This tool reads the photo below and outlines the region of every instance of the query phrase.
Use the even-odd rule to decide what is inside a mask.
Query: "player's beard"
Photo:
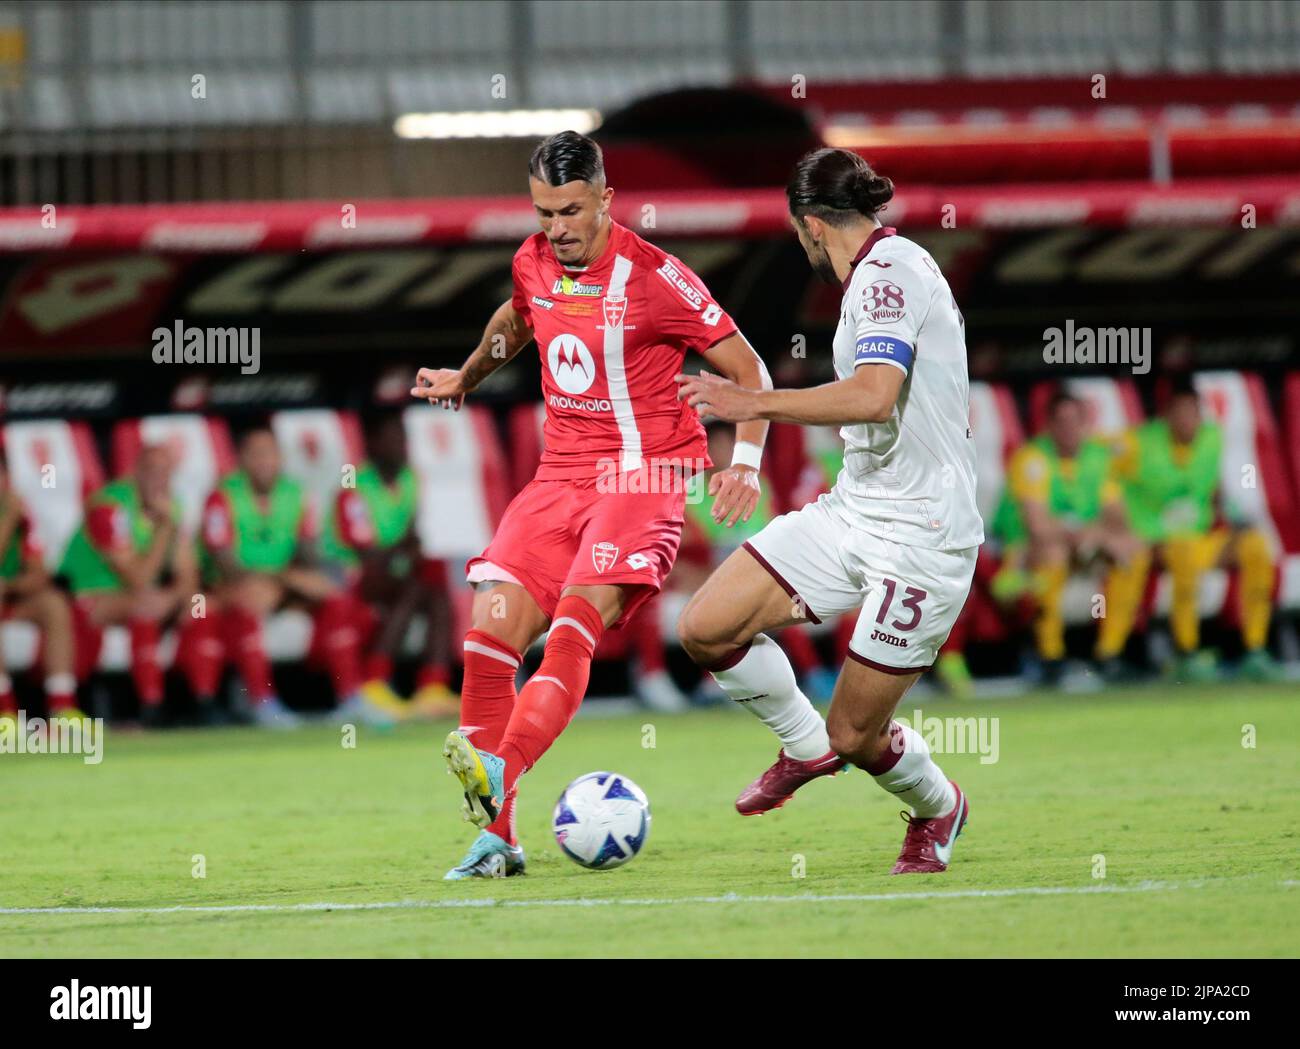
[[[823,245],[817,245],[817,254],[809,257],[810,264],[818,277],[824,282],[831,285],[838,286],[841,282],[836,274],[828,253]]]
[[[575,242],[562,247],[552,242],[552,249],[556,258],[563,266],[580,266],[582,262],[582,255],[586,247],[580,242]]]

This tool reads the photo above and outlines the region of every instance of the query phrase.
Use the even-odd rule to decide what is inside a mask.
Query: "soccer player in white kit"
[[[696,663],[708,669],[725,692],[770,727],[783,744],[776,763],[744,791],[735,804],[744,815],[778,808],[809,780],[855,764],[912,809],[895,874],[943,872],[970,808],[963,791],[942,773],[919,733],[892,720],[903,694],[935,660],[967,598],[984,529],[975,503],[975,455],[968,415],[968,381],[963,319],[944,276],[924,249],[879,222],[876,214],[893,195],[893,185],[853,152],[823,148],[801,159],[787,189],[791,223],[817,275],[844,288],[841,313],[833,344],[835,382],[807,389],[748,390],[715,375],[679,376],[679,395],[703,414],[729,421],[760,419],[810,425],[840,425],[845,444],[844,466],[831,491],[800,510],[778,517],[723,563],[688,603],[678,624],[682,643]],[[801,692],[786,656],[765,631],[808,620],[816,621],[860,608],[861,612],[825,721]]]

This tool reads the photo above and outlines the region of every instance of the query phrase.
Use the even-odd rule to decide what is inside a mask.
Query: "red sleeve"
[[[201,529],[203,543],[211,550],[222,550],[228,548],[233,541],[233,519],[229,503],[224,493],[214,490],[209,496],[205,504]]]
[[[336,517],[341,538],[346,545],[358,550],[369,550],[373,545],[376,538],[366,502],[355,489],[342,489],[339,494],[336,503]]]
[[[86,520],[87,532],[93,546],[102,552],[129,550],[131,545],[128,519],[125,509],[119,505],[107,504],[94,505],[88,510]]]
[[[662,333],[691,350],[700,353],[738,331],[734,321],[713,299],[703,282],[683,262],[667,254],[654,274],[651,285],[657,292],[655,319]]]
[[[526,283],[530,268],[528,264],[528,251],[530,240],[516,253],[512,262],[512,274],[513,290],[511,302],[514,309],[529,327],[533,326],[530,301]]]

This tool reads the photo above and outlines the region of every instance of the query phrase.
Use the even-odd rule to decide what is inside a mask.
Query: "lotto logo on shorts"
[[[608,541],[593,544],[592,551],[593,563],[597,571],[602,574],[617,562],[619,552],[618,547]]]

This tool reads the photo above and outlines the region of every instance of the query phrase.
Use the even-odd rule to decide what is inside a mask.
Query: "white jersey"
[[[833,349],[836,378],[847,379],[863,364],[884,364],[899,368],[906,376],[890,419],[885,423],[846,425],[839,431],[845,443],[844,465],[833,492],[858,527],[901,544],[950,551],[976,547],[983,542],[983,524],[976,505],[975,450],[969,423],[968,373],[963,320],[947,282],[935,262],[921,247],[886,227],[877,230],[863,246],[845,288]]]

